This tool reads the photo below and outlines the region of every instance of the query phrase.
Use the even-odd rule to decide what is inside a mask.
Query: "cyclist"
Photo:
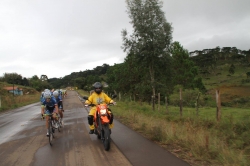
[[[59,93],[58,91],[54,91],[53,94],[53,95],[55,98],[57,102],[58,106],[59,113],[61,118],[61,122],[63,126],[63,102],[62,97]]]
[[[102,103],[111,103],[115,104],[115,103],[108,95],[103,92],[102,91],[102,84],[99,82],[97,82],[93,84],[94,92],[89,96],[88,100],[85,101],[85,104],[89,105],[90,104],[94,104],[96,105]],[[91,107],[88,117],[88,121],[89,127],[90,129],[89,134],[93,134],[94,132],[94,127],[93,123],[94,119],[94,115],[96,111],[96,106],[92,106],[94,107]],[[113,115],[110,109],[109,112],[111,116],[111,120],[110,129],[114,128],[113,127]]]
[[[59,89],[57,90],[60,96],[63,97],[62,90],[63,89]]]
[[[42,103],[44,99],[43,94],[44,94],[44,90],[42,93],[41,91],[40,102]]]
[[[41,110],[42,114],[52,114],[52,117],[56,120],[58,120],[56,114],[57,112],[58,114],[58,106],[56,101],[52,96],[50,91],[46,91],[44,92],[44,96],[45,100],[42,103],[42,105]],[[48,124],[49,116],[46,116],[46,124],[47,134],[45,135],[49,136]],[[54,127],[57,128],[57,126],[58,128],[57,123],[56,123]]]
[[[64,96],[65,98],[67,95],[67,89],[65,89]]]
[[[45,89],[41,94],[40,99],[41,105],[45,99],[44,96],[44,92],[48,91],[47,92],[47,93],[51,93],[51,96],[53,94],[49,89]],[[41,119],[44,119],[43,113],[41,110]],[[54,98],[54,96],[51,97]]]

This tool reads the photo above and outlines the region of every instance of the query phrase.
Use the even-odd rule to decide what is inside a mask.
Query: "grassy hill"
[[[234,74],[229,74],[229,69],[232,63],[225,62],[223,63],[221,62],[218,66],[213,69],[211,69],[209,74],[206,74],[200,75],[202,78],[205,86],[208,91],[208,94],[212,96],[215,100],[215,90],[218,89],[220,90],[222,105],[226,106],[241,107],[250,107],[250,79],[246,77],[248,76],[246,74],[249,70],[250,72],[250,67],[236,63],[234,65],[235,67]]]

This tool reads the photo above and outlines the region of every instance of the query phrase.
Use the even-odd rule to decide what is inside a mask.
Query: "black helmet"
[[[102,91],[102,84],[100,82],[96,82],[93,84],[94,90],[97,94],[100,94]]]

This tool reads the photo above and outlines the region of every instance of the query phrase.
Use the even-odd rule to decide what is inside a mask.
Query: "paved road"
[[[45,121],[40,121],[40,103],[34,104],[0,114],[0,166],[10,166],[14,165],[23,166],[42,166],[46,165],[61,166],[97,166],[101,165],[106,166],[115,166],[119,165],[124,166],[128,166],[132,165],[137,166],[153,166],[151,165],[164,166],[183,166],[189,165],[154,143],[146,139],[132,130],[115,120],[115,127],[112,132],[111,139],[112,137],[111,148],[109,152],[105,151],[101,141],[94,135],[89,135],[88,130],[87,117],[88,113],[79,99],[77,93],[73,91],[69,91],[67,96],[64,100],[65,116],[64,120],[65,124],[61,132],[56,131],[55,136],[56,137],[52,148],[49,144],[46,136]]]

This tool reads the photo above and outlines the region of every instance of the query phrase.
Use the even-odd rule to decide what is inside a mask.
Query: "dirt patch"
[[[250,87],[246,86],[222,86],[218,88],[220,91],[221,96],[221,100],[224,102],[229,102],[236,98],[245,98],[250,96]],[[212,89],[214,90],[210,90],[208,93],[215,99],[215,95],[216,89]]]

